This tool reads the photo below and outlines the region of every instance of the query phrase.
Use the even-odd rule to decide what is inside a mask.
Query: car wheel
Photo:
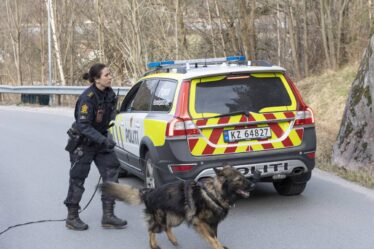
[[[160,182],[156,170],[153,165],[152,159],[149,152],[148,151],[145,155],[144,161],[145,165],[144,164],[145,172],[145,181],[144,181],[146,189],[147,188],[157,188],[160,184]]]
[[[273,182],[273,184],[278,194],[286,196],[298,195],[302,193],[306,187],[307,183],[297,183],[293,182],[290,178],[286,178],[285,180],[277,182]]]

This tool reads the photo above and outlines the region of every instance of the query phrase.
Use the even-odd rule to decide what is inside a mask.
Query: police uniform
[[[93,84],[81,94],[76,103],[75,110],[75,126],[83,138],[82,143],[74,152],[70,152],[70,160],[71,164],[68,195],[64,203],[68,208],[68,212],[73,211],[70,227],[67,221],[67,227],[76,230],[84,230],[88,228],[88,225],[82,227],[82,222],[76,213],[79,208],[79,203],[82,197],[84,190],[84,182],[88,175],[92,161],[94,161],[104,182],[118,182],[119,162],[113,150],[114,144],[108,147],[106,141],[108,141],[107,134],[110,121],[114,118],[116,105],[116,96],[111,87],[101,91]],[[102,225],[114,226],[114,227],[126,225],[127,222],[119,219],[113,215],[114,202],[113,198],[102,194],[101,199],[103,203],[103,216]],[[73,220],[78,218],[78,224]]]

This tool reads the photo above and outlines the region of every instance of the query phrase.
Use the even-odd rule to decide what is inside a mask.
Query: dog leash
[[[66,221],[66,217],[65,219],[50,219],[40,220],[22,223],[17,224],[10,226],[2,231],[0,232],[0,236],[5,233],[14,228],[22,226],[40,223],[51,222],[61,222]],[[100,175],[98,182],[94,191],[86,205],[85,204],[84,208],[79,211],[79,213],[81,213],[86,210],[92,201],[99,187],[100,182],[102,178]],[[72,165],[70,169],[71,170],[74,168],[82,157],[82,155],[79,150],[77,152],[78,157],[77,159]],[[152,167],[159,169],[170,174],[170,172],[152,163]],[[172,174],[170,175],[172,175],[177,179],[181,181],[185,182],[188,181]],[[142,160],[145,162],[147,162],[143,159],[139,159]]]
[[[10,230],[17,227],[34,224],[40,223],[51,222],[61,222],[66,221],[66,217],[65,219],[49,219],[34,221],[22,223],[17,224],[10,226],[4,230],[0,232],[0,236]],[[84,207],[84,208],[79,211],[79,213],[81,213],[86,210],[92,201],[99,187],[100,182],[102,178],[100,176],[95,189],[93,193],[90,198],[90,199]],[[76,164],[81,158],[80,156],[73,164],[70,169],[70,170],[74,168]]]
[[[0,232],[0,236],[10,230],[17,227],[34,224],[48,222],[59,222],[66,221],[66,217],[65,219],[51,219],[41,220],[23,223],[18,224],[10,226],[4,230]],[[177,176],[173,174],[167,170],[158,166],[153,163],[151,163],[152,167],[167,173],[175,178],[180,181],[185,182],[191,181],[192,180],[187,180]],[[101,176],[100,176],[97,184],[95,190],[91,196],[90,199],[87,203],[84,208],[79,211],[79,213],[81,213],[86,210],[92,201],[98,189],[100,181],[101,181]],[[79,154],[78,152],[78,157],[71,167],[70,170],[74,168],[81,158],[80,152]],[[144,163],[148,163],[144,159],[140,158],[140,161],[143,161]],[[193,180],[194,182],[199,183],[199,182]]]

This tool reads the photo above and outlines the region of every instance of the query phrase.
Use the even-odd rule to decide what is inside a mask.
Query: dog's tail
[[[132,205],[139,205],[143,203],[142,194],[140,190],[131,186],[128,185],[109,182],[102,184],[101,189],[104,193],[109,195],[110,196],[125,202]]]

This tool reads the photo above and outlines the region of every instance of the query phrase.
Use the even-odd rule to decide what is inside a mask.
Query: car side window
[[[157,87],[154,97],[152,102],[151,111],[157,111],[166,112],[170,111],[170,110],[172,106],[176,88],[177,86],[177,82],[168,80],[160,80]]]
[[[131,111],[131,106],[136,95],[142,83],[143,82],[138,82],[132,87],[126,95],[121,105],[120,112],[127,112]]]
[[[131,111],[150,111],[151,101],[154,93],[158,82],[158,80],[154,79],[149,79],[151,80],[147,80],[142,83],[134,98],[130,103],[129,107],[131,108]]]

